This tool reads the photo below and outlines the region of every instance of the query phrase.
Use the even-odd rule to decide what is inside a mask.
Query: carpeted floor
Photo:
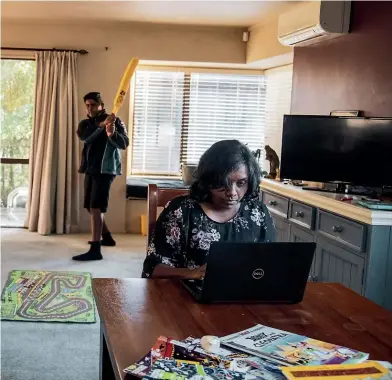
[[[43,323],[1,321],[1,380],[95,380],[99,378],[99,320],[94,324]],[[140,277],[142,265],[145,255],[145,237],[133,235],[115,235],[118,245],[113,248],[105,248],[103,252],[105,258],[101,261],[80,263],[72,261],[71,257],[76,254],[85,252],[88,248],[87,241],[89,236],[85,235],[51,236],[45,237],[19,229],[1,229],[1,288],[5,284],[9,271],[17,269],[72,271],[83,271],[90,272],[93,277]]]

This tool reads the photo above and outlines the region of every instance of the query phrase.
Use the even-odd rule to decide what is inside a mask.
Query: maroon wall
[[[328,114],[332,110],[363,110],[365,116],[392,116],[392,2],[366,1],[353,1],[351,13],[351,33],[335,39],[307,47],[299,47],[294,49],[293,87],[291,114]]]

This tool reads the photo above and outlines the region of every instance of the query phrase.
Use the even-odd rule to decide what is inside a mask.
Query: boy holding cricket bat
[[[116,244],[104,220],[104,214],[107,211],[111,184],[116,176],[121,174],[121,156],[120,149],[124,150],[129,146],[129,141],[124,123],[117,117],[113,114],[107,114],[105,110],[103,101],[99,92],[91,92],[84,96],[84,100],[87,110],[88,118],[83,120],[79,124],[77,132],[79,137],[84,143],[81,164],[79,172],[85,174],[84,193],[84,207],[89,211],[91,219],[92,240],[89,242],[91,245],[89,251],[80,255],[74,256],[73,259],[79,261],[98,260],[102,260],[101,246],[113,246]]]

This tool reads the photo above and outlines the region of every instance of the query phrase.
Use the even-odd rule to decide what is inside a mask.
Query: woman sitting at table
[[[259,199],[259,186],[261,178],[261,173],[258,163],[248,147],[236,140],[224,140],[214,144],[204,153],[199,162],[198,167],[194,175],[195,180],[190,189],[190,196],[183,196],[175,198],[167,204],[158,219],[154,233],[149,245],[147,256],[144,263],[142,277],[149,278],[167,278],[200,279],[204,277],[208,253],[212,242],[269,242],[274,241],[275,229],[270,215],[266,207]]]

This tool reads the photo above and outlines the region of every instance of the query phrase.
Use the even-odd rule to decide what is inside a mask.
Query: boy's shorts
[[[85,176],[84,189],[84,208],[89,209],[100,209],[102,213],[106,213],[108,208],[109,196],[111,185],[115,177],[114,175],[106,174],[98,174],[94,175],[86,174]]]

